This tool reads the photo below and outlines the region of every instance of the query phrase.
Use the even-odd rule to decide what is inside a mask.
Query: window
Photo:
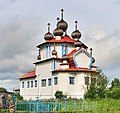
[[[35,87],[37,87],[37,80],[35,80]]]
[[[57,69],[56,68],[56,61],[57,60],[53,59],[53,70]]]
[[[46,58],[48,58],[48,46],[46,46]]]
[[[64,45],[62,45],[62,57],[64,54]]]
[[[51,86],[51,78],[49,78],[48,81],[48,86]]]
[[[69,84],[74,85],[75,81],[75,77],[69,77]]]
[[[22,82],[22,88],[24,88],[24,82]]]
[[[44,87],[46,86],[46,79],[42,79],[44,80],[41,80],[41,86]]]
[[[58,77],[54,77],[54,85],[57,85],[58,83]]]
[[[33,87],[33,81],[31,81],[31,87]]]
[[[85,85],[89,85],[89,77],[85,77]]]
[[[27,83],[27,88],[29,88],[29,80]]]
[[[51,46],[46,46],[46,58],[50,57],[51,55]]]

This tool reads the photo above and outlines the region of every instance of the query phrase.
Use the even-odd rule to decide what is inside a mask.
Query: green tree
[[[112,80],[111,87],[111,88],[120,87],[120,80],[118,78],[114,78],[114,80]]]
[[[6,88],[0,87],[0,92],[5,91],[3,92],[7,92],[7,89]]]
[[[102,71],[103,70],[98,69],[96,74],[97,80],[96,78],[96,83],[91,84],[85,95],[86,98],[94,98],[98,97],[101,98],[105,98],[107,92],[107,88],[108,80],[106,76]]]
[[[66,96],[65,94],[64,96],[62,91],[56,91],[55,95],[56,99],[61,99],[66,98]]]

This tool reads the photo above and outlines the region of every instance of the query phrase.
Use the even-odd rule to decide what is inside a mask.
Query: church
[[[64,95],[66,95],[69,99],[69,97],[74,98],[79,98],[77,99],[83,98],[85,93],[89,87],[92,82],[96,80],[96,72],[97,66],[94,65],[95,59],[92,55],[92,48],[88,48],[84,43],[80,41],[80,39],[82,35],[80,31],[78,29],[78,23],[79,22],[75,21],[75,30],[71,33],[70,37],[67,33],[68,25],[68,23],[64,20],[63,15],[64,10],[62,8],[61,10],[61,19],[57,18],[57,22],[56,27],[53,32],[52,34],[50,31],[50,23],[48,23],[48,30],[46,34],[44,36],[45,42],[44,42],[36,46],[39,50],[37,58],[37,61],[33,63],[35,65],[34,69],[25,74],[20,77],[20,95],[24,97],[23,98],[27,100],[31,99],[35,100],[37,96],[40,99],[46,99],[55,98],[55,95],[56,91],[62,91]]]

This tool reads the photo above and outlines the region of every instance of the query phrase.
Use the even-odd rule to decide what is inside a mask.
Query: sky
[[[82,36],[80,40],[86,44],[89,48],[93,47],[93,55],[96,61],[95,65],[102,69],[110,81],[114,78],[120,78],[120,33],[120,0],[0,0],[0,87],[5,87],[9,91],[19,88],[19,77],[24,74],[33,69],[34,67],[33,63],[36,61],[36,57],[38,54],[38,50],[36,46],[44,41],[44,35],[47,31],[47,23],[51,22],[51,33],[56,27],[56,18],[60,16],[60,11],[63,7],[64,11],[64,20],[68,22],[68,36],[74,31],[74,21],[77,20],[78,22],[78,29],[82,32]]]

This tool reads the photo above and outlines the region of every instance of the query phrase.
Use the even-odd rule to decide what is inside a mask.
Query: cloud
[[[93,49],[93,56],[95,57],[97,66],[98,66],[104,70],[106,70],[106,72],[110,74],[110,69],[111,70],[116,70],[120,69],[120,59],[119,61],[120,55],[120,38],[119,40],[120,35],[120,31],[119,29],[115,30],[110,34],[105,33],[105,31],[99,29],[99,30],[93,29],[95,30],[90,31],[85,37],[87,37],[86,40],[86,41],[90,48],[91,46]],[[112,75],[109,76],[112,77],[110,76],[114,77]],[[111,75],[112,73],[113,74],[112,72]]]
[[[0,48],[0,59],[2,59],[0,63],[0,79],[3,80],[8,79],[12,80],[13,79],[17,79],[17,78],[19,74],[27,72],[34,68],[33,63],[36,58],[37,50],[35,46],[38,44],[38,39],[37,39],[40,35],[40,24],[38,21],[26,19],[16,18],[11,19],[8,23],[4,24],[4,26],[0,26],[0,43],[1,41]]]

